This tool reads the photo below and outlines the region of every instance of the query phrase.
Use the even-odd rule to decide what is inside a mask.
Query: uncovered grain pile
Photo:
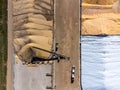
[[[41,50],[39,50],[32,47],[35,47],[40,48],[51,51],[53,46],[53,11],[52,9],[53,5],[53,0],[13,0],[13,36],[14,34],[13,42],[14,50],[16,59],[18,60],[19,59],[24,62],[30,62],[33,56],[34,57],[49,59],[51,55],[48,53]]]
[[[103,34],[112,35],[120,35],[120,0],[88,0],[84,0],[84,1],[89,3],[91,1],[95,1],[98,3],[94,4],[89,4],[83,3],[82,6],[83,4],[82,13],[82,35],[99,35]],[[105,1],[108,2],[112,3],[113,1],[115,2],[111,5],[109,5],[106,3],[108,5],[104,5],[98,4],[100,3],[98,2],[103,2],[103,4],[104,4]]]
[[[116,1],[118,0],[84,0],[85,3],[93,4],[106,5],[112,4]]]

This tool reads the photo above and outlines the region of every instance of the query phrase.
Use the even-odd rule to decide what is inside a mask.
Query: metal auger
[[[65,60],[69,60],[71,58],[61,54],[59,54],[53,51],[49,51],[41,48],[35,47],[31,47],[37,49],[38,49],[51,54],[51,57],[47,59],[43,58],[33,57],[31,61],[31,63],[37,62],[50,61],[55,61],[58,60],[56,61]]]

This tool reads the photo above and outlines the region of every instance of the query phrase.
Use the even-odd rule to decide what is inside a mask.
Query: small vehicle
[[[71,83],[74,83],[75,75],[75,66],[72,66],[71,71]]]

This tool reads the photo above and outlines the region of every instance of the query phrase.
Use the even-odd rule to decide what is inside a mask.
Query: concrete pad
[[[51,65],[41,65],[37,67],[28,67],[24,65],[23,66],[21,61],[19,61],[18,64],[15,64],[14,69],[14,74],[15,72],[14,77],[15,75],[14,80],[14,89],[17,90],[46,90],[46,86],[51,86],[51,79],[50,77],[46,77],[46,73],[51,73]]]

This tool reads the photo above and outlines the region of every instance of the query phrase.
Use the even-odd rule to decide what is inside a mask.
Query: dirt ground
[[[56,44],[57,42],[58,44],[58,52],[66,56],[70,57],[70,60],[63,60],[59,62],[56,62],[54,67],[55,71],[55,84],[54,86],[55,90],[80,90],[80,58],[80,47],[79,40],[80,36],[79,25],[80,25],[79,21],[78,17],[79,19],[79,0],[71,0],[67,1],[63,0],[56,0],[55,11],[55,28],[56,28],[54,33],[55,33]],[[75,72],[75,80],[73,84],[71,84],[71,67],[74,65],[76,69]],[[74,14],[73,12],[74,10]]]

